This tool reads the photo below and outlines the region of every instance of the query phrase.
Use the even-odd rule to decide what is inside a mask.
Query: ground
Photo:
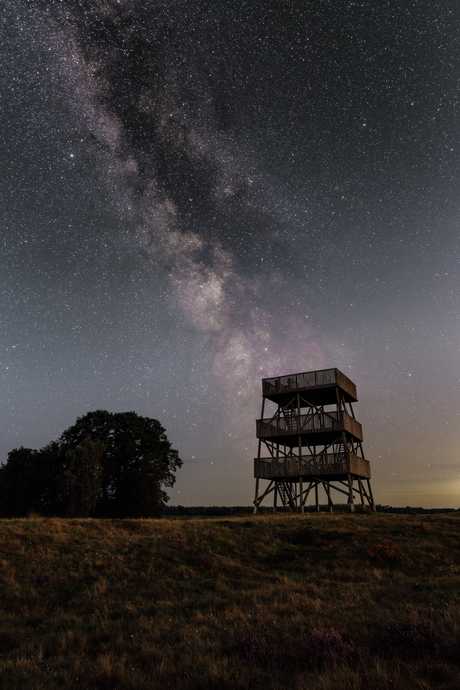
[[[192,519],[128,520],[70,520],[37,517],[0,521],[0,675],[3,688],[137,688],[292,688],[308,690],[439,688],[453,690],[460,686],[460,515],[412,516],[371,513],[338,515],[321,514]]]

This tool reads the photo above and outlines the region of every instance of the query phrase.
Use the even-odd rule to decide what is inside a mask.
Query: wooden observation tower
[[[345,495],[351,512],[355,511],[355,496],[359,497],[364,507],[365,499],[373,511],[375,507],[370,482],[370,464],[364,457],[362,445],[363,436],[361,424],[356,421],[352,406],[357,401],[355,384],[337,369],[328,369],[266,379],[262,380],[262,405],[261,418],[257,420],[258,456],[254,462],[254,475],[256,479],[254,510],[255,514],[264,498],[273,492],[273,510],[276,511],[278,496],[285,509],[303,512],[311,489],[315,492],[316,510],[319,511],[318,490],[321,485],[326,492],[330,513],[333,507],[331,489]],[[269,480],[268,487],[259,495],[260,479]],[[271,410],[267,415],[267,403]]]

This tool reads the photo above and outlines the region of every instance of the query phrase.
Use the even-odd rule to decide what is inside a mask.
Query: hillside
[[[372,514],[339,515],[311,514],[182,520],[66,520],[35,517],[0,521],[0,674],[2,689],[29,688],[147,689],[156,688],[291,688],[309,690],[440,688],[458,690],[460,681],[460,518],[458,514],[427,516]]]

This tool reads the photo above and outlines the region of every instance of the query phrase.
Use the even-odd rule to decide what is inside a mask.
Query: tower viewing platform
[[[262,396],[280,404],[297,392],[309,392],[321,404],[335,404],[337,387],[347,402],[357,402],[356,387],[352,381],[336,368],[321,370],[264,379],[262,381]]]

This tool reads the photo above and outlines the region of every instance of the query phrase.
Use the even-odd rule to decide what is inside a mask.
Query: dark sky
[[[357,417],[362,423],[376,501],[395,505],[460,506],[459,220],[460,216],[460,7],[457,1],[387,2],[221,2],[133,0],[4,0],[1,6],[0,194],[1,198],[1,461],[13,447],[42,447],[90,410],[129,411],[159,419],[185,462],[171,495],[171,504],[249,504],[253,496],[252,460],[257,450],[254,421],[260,412],[262,377],[337,366],[358,385]]]

